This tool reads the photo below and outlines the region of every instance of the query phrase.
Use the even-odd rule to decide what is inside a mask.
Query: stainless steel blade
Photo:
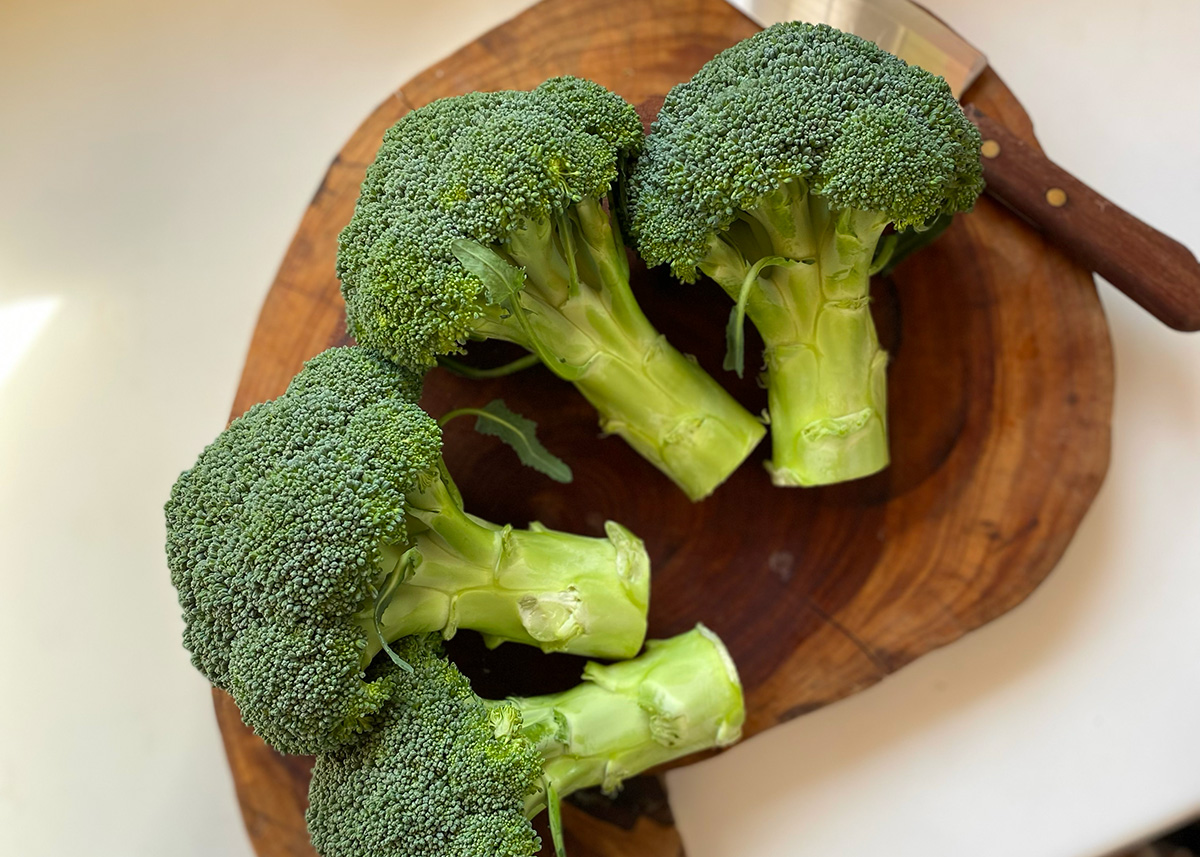
[[[986,57],[927,11],[908,0],[726,0],[763,27],[786,21],[801,21],[826,24],[874,42],[887,51],[946,79],[958,99],[987,66]]]

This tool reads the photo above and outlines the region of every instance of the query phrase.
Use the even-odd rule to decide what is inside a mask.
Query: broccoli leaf
[[[565,485],[573,480],[572,471],[567,464],[544,447],[536,435],[536,422],[514,412],[500,399],[495,399],[482,408],[460,408],[447,413],[438,422],[442,426],[458,416],[471,415],[476,416],[475,430],[481,434],[497,437],[514,450],[523,464]]]
[[[872,263],[871,274],[878,274],[884,277],[890,276],[899,264],[910,255],[934,242],[953,223],[954,213],[943,213],[927,225],[910,227],[885,237],[881,242]]]
[[[549,820],[549,825],[556,857],[566,857],[565,841],[561,813],[561,801],[553,781],[547,777],[544,781]]]
[[[479,278],[485,288],[488,303],[506,308],[515,314],[519,305],[518,295],[524,286],[525,273],[522,269],[512,265],[493,250],[475,241],[460,238],[452,242],[451,249],[454,255],[467,271]]]
[[[482,434],[495,436],[514,450],[523,464],[536,470],[561,483],[570,483],[574,476],[567,464],[544,447],[537,437],[535,422],[510,410],[501,399],[495,399],[478,412],[475,429]]]
[[[382,644],[383,649],[392,661],[409,673],[413,673],[413,667],[392,649],[382,628],[383,616],[398,588],[410,577],[422,558],[417,548],[411,548],[403,554],[396,566],[388,576],[382,589],[378,592],[373,612],[374,629]]]
[[[482,380],[503,377],[519,372],[541,363],[540,357],[535,354],[528,354],[499,366],[487,368],[474,367],[456,359],[443,356],[438,356],[438,365],[454,374],[473,380]]]
[[[723,369],[735,371],[740,379],[744,375],[744,322],[747,302],[751,288],[764,268],[769,266],[797,264],[791,260],[780,256],[769,256],[761,259],[750,268],[743,281],[736,304],[731,310],[726,329],[727,352],[723,364]]]
[[[511,264],[492,249],[472,240],[460,238],[452,241],[451,251],[466,270],[480,279],[487,295],[488,303],[501,307],[513,315],[528,342],[527,346],[559,377],[569,381],[579,379],[585,367],[570,364],[553,354],[541,341],[531,323],[528,312],[521,302],[520,294],[525,284],[525,270]]]

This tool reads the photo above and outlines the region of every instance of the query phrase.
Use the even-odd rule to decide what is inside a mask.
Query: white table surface
[[[397,84],[528,4],[523,0],[208,2],[5,0],[0,5],[0,855],[249,856],[204,682],[179,647],[180,618],[163,562],[161,506],[174,477],[223,426],[259,305],[301,213],[333,154],[361,119]],[[1100,496],[1058,569],[1022,608],[855,697],[792,722],[704,764],[669,774],[672,802],[690,857],[846,855],[1017,857],[1094,857],[1200,811],[1200,653],[1196,629],[1200,587],[1200,337],[1170,333],[1102,285],[1115,345],[1117,381],[1112,468]],[[1200,247],[1200,4],[1193,0],[931,1],[927,4],[982,48],[1033,116],[1047,152],[1103,192],[1193,247]]]

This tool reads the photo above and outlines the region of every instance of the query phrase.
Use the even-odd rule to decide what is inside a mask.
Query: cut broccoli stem
[[[575,385],[600,414],[602,430],[622,436],[636,451],[670,477],[694,502],[707,496],[726,479],[760,442],[765,432],[763,425],[739,407],[694,363],[661,339],[648,343],[641,353],[627,360],[610,353],[597,358]]]
[[[563,693],[488,703],[493,706],[513,705],[521,712],[521,733],[537,747],[543,759],[543,787],[526,797],[526,813],[531,819],[547,806],[547,784],[561,797],[581,789],[598,786],[612,794],[626,778],[703,749],[728,746],[739,739],[744,718],[743,693],[734,663],[719,638],[701,624],[693,630],[666,640],[649,640],[645,653],[635,660],[604,666],[590,661],[585,667],[581,684]]]
[[[649,564],[640,539],[614,521],[605,523],[607,540],[549,530],[534,521],[527,530],[493,524],[464,512],[441,480],[435,480],[423,493],[410,496],[410,543],[381,548],[385,580],[402,563],[418,557],[387,602],[376,632],[373,609],[360,614],[359,621],[369,640],[362,657],[364,665],[383,649],[383,642],[414,634],[439,631],[449,639],[460,626],[479,631],[494,645],[507,641],[536,645],[544,651],[559,651],[608,658],[629,658],[638,652],[645,636],[649,586]]]
[[[776,486],[802,486],[828,484],[866,476],[885,468],[889,461],[886,422],[886,353],[881,349],[870,313],[870,269],[877,244],[888,219],[877,212],[831,211],[826,202],[798,180],[765,197],[756,208],[746,211],[726,233],[710,238],[708,255],[700,267],[736,300],[755,261],[773,255],[792,261],[762,268],[746,302],[746,313],[763,337],[773,457],[767,465]]]
[[[513,263],[525,269],[526,283],[520,294],[532,332],[544,352],[555,354],[562,362],[546,361],[550,369],[574,384],[599,413],[603,431],[619,435],[682,488],[693,501],[707,496],[736,469],[761,439],[766,430],[693,360],[674,349],[646,318],[631,292],[625,248],[605,207],[596,199],[585,199],[570,207],[561,219],[529,223],[512,233],[501,249]],[[514,342],[523,338],[510,333]]]

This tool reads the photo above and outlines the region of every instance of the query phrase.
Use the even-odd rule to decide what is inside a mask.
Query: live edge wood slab
[[[746,686],[747,737],[858,691],[1016,606],[1042,581],[1060,557],[1102,482],[1108,462],[1113,373],[1109,335],[1090,275],[986,196],[931,248],[906,262],[873,292],[876,320],[888,351],[892,466],[873,478],[823,489],[774,489],[761,465],[768,443],[714,496],[696,506],[617,438],[600,439],[593,411],[573,389],[540,368],[495,381],[465,381],[437,369],[429,378],[424,405],[433,414],[503,396],[512,407],[538,421],[545,444],[574,467],[575,483],[562,487],[520,467],[511,454],[457,422],[447,431],[445,457],[472,511],[487,518],[599,534],[605,518],[617,519],[644,538],[654,564],[650,636],[670,636],[704,621],[727,642]],[[721,0],[546,0],[403,85],[367,119],[337,156],[304,216],[263,307],[231,414],[279,394],[306,358],[347,339],[335,270],[336,236],[351,216],[360,183],[386,128],[410,110],[440,97],[481,89],[531,88],[550,76],[568,73],[597,80],[637,104],[687,78],[713,55],[757,29]],[[230,698],[215,692],[217,714],[249,834],[260,857],[313,854],[302,822],[310,760],[275,755],[244,727]],[[649,317],[681,351],[691,352],[753,412],[765,406],[763,390],[720,369],[728,300],[715,286],[682,286],[635,264],[635,289]],[[565,807],[571,857],[676,857],[684,852],[654,779],[631,782],[624,806]],[[506,646],[490,654],[464,632],[451,649],[484,695],[533,692],[569,686],[578,675],[579,661]],[[1029,119],[1007,87],[989,70],[966,97],[1029,144],[1036,145]]]

